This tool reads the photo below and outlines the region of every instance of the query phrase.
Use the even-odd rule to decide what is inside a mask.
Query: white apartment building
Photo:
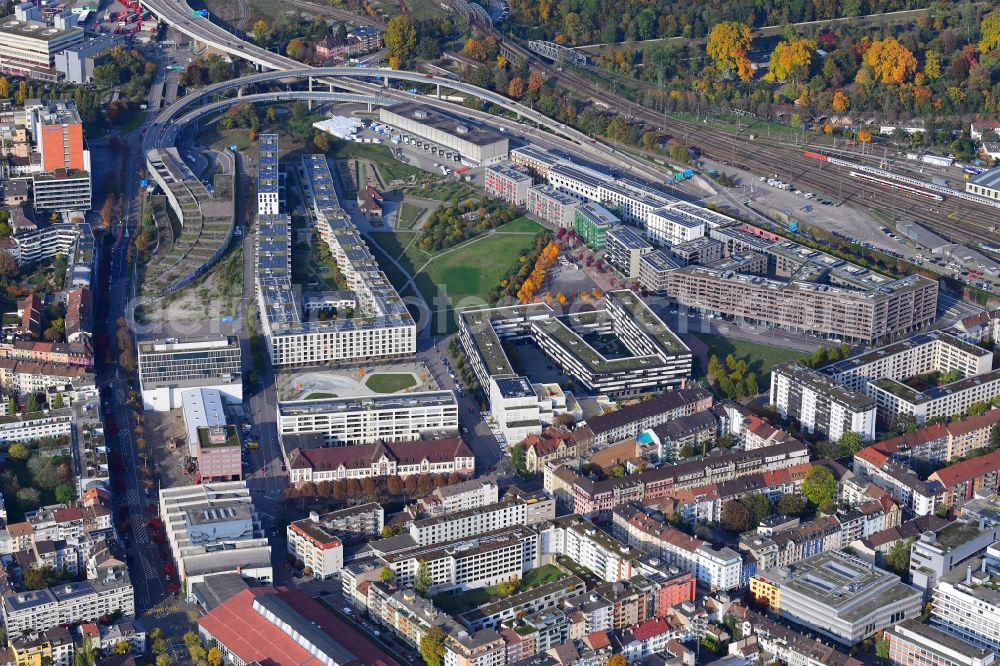
[[[605,247],[610,263],[626,277],[633,280],[639,278],[640,266],[642,256],[653,251],[653,246],[641,237],[637,231],[630,227],[623,225],[618,225],[608,231],[605,237]]]
[[[956,371],[963,377],[987,374],[992,369],[992,353],[940,330],[920,334],[874,350],[847,358],[824,368],[824,372],[830,375],[839,383],[855,391],[864,392],[871,380],[883,378],[899,380],[935,371],[943,372]]]
[[[270,550],[267,539],[263,533],[247,487],[243,481],[236,481],[167,488],[160,489],[159,509],[173,558],[177,565],[179,579],[190,585],[214,574],[236,572],[245,577],[269,584],[273,579]]]
[[[424,439],[424,435],[442,434],[450,437],[458,432],[458,405],[452,391],[430,391],[403,394],[279,402],[277,409],[277,424],[279,436],[284,441],[287,435],[313,434],[322,438],[326,445],[338,446],[354,444],[367,444],[382,440],[389,442],[400,442]],[[295,447],[285,444],[286,452]]]
[[[477,535],[518,525],[528,525],[547,519],[554,518],[554,503],[548,503],[548,515],[530,511],[528,502],[520,498],[504,500],[493,504],[412,522],[410,526],[409,533],[416,543],[423,546],[450,541],[471,538]]]
[[[572,228],[575,212],[580,203],[578,199],[549,185],[542,184],[530,187],[527,192],[526,207],[527,212],[533,215],[543,222],[562,228]]]
[[[129,579],[127,571],[123,569],[108,570],[102,579],[64,583],[55,587],[32,591],[4,593],[2,600],[2,612],[7,631],[15,635],[27,630],[42,631],[61,625],[68,625],[86,621],[94,621],[103,616],[119,612],[125,615],[134,615],[135,608],[133,587]]]
[[[771,373],[770,403],[775,407],[782,418],[797,419],[805,431],[822,433],[832,441],[838,441],[845,432],[857,432],[866,442],[875,438],[876,401],[864,394],[844,387],[823,374],[809,369],[797,362],[792,361],[776,366]]]
[[[314,578],[324,580],[330,579],[342,569],[344,564],[343,542],[336,534],[326,529],[320,521],[311,517],[293,522],[286,527],[287,545],[287,552],[302,564],[307,575],[311,573]]]
[[[165,411],[181,407],[181,395],[186,389],[201,388],[218,390],[228,403],[242,403],[243,397],[240,342],[238,336],[215,336],[180,339],[174,338],[139,341],[138,346],[138,367],[144,410]]]
[[[72,432],[74,417],[72,410],[68,408],[54,411],[29,413],[21,416],[9,416],[0,425],[0,444],[34,441],[40,439],[54,437],[69,436]]]
[[[394,583],[402,587],[412,586],[419,567],[426,566],[432,580],[431,593],[435,594],[442,591],[475,589],[522,577],[524,572],[541,565],[538,533],[522,525],[514,525],[502,529],[484,532],[469,537],[432,543],[424,546],[384,554],[380,559],[395,573]]]
[[[542,555],[558,555],[568,557],[578,564],[592,571],[605,581],[614,583],[630,579],[637,573],[633,568],[633,561],[643,556],[644,552],[634,548],[624,546],[621,542],[578,515],[557,518],[540,531]]]
[[[912,415],[919,424],[938,416],[948,417],[962,413],[974,402],[988,401],[1000,392],[1000,370],[992,370],[992,353],[941,330],[925,333],[846,359],[827,367],[823,371],[848,388],[866,393],[874,399],[884,418],[888,420],[898,415]],[[961,378],[947,385],[917,391],[902,383],[905,379],[935,371],[943,373],[953,371],[959,372]]]
[[[646,223],[646,234],[652,240],[660,244],[678,245],[705,236],[706,221],[697,215],[699,208],[688,204],[678,204],[672,206],[658,209],[653,211],[648,215]]]
[[[526,205],[529,187],[533,184],[530,175],[506,163],[498,163],[486,167],[484,174],[485,181],[484,186],[488,196],[498,198],[507,203],[517,206]]]
[[[428,496],[418,500],[418,508],[430,517],[439,516],[481,507],[499,502],[499,489],[495,482],[479,479],[471,479],[454,485],[446,486],[436,489]]]

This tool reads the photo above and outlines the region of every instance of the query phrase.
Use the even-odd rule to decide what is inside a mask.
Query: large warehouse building
[[[505,135],[476,121],[447,113],[426,105],[411,103],[401,103],[388,108],[384,107],[380,109],[380,121],[399,129],[403,135],[432,143],[459,153],[463,161],[479,165],[488,165],[506,159],[508,152],[508,140]]]

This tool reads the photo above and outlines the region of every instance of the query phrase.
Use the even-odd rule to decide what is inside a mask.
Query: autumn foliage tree
[[[789,81],[798,82],[803,80],[808,76],[809,70],[817,45],[815,41],[802,37],[793,37],[793,38],[779,42],[772,53],[770,60],[768,73],[764,78],[769,81]]]
[[[416,45],[416,30],[406,15],[398,14],[388,22],[384,39],[385,46],[390,56],[390,64],[393,68],[397,68],[410,57]]]
[[[864,63],[870,66],[877,80],[884,84],[903,84],[912,78],[917,68],[917,60],[910,51],[893,37],[888,37],[872,42],[864,56]]]
[[[542,251],[536,261],[532,271],[522,284],[520,289],[517,294],[517,298],[523,303],[528,303],[532,301],[537,291],[543,285],[546,273],[554,264],[559,253],[559,246],[554,241],[550,241]]]
[[[997,8],[985,15],[982,20],[979,47],[980,52],[984,54],[1000,47],[1000,8]]]
[[[706,52],[720,70],[728,72],[735,72],[740,79],[746,81],[752,79],[752,71],[748,53],[752,43],[752,37],[750,28],[747,24],[731,21],[717,23],[712,29],[709,35],[706,46]]]

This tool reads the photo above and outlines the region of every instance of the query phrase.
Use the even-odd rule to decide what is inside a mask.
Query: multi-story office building
[[[92,194],[90,173],[86,171],[74,170],[56,171],[53,175],[43,174],[36,174],[32,176],[33,185],[34,207],[41,210],[66,211],[85,211],[91,208]]]
[[[235,572],[246,578],[269,584],[273,579],[270,548],[252,503],[249,490],[243,481],[164,488],[160,490],[159,508],[172,556],[177,565],[179,579],[189,586],[215,574]]]
[[[970,521],[959,519],[935,531],[923,531],[911,547],[909,568],[912,585],[924,592],[925,596],[930,596],[937,584],[945,575],[954,570],[959,569],[966,571],[966,562],[984,554],[986,550],[1000,539],[1000,524]]]
[[[612,512],[613,534],[620,541],[628,546],[638,548],[659,558],[664,563],[693,571],[696,578],[714,590],[728,590],[742,587],[743,560],[739,553],[729,548],[716,548],[704,541],[686,534],[670,526],[664,521],[638,504],[626,504],[615,507]]]
[[[638,394],[683,384],[691,374],[691,351],[638,296],[627,290],[607,292],[605,310],[591,313],[584,317],[572,315],[558,318],[552,308],[542,303],[480,310],[467,310],[460,313],[460,338],[481,386],[489,386],[491,376],[516,376],[501,346],[503,339],[530,339],[566,373],[572,375],[590,390],[613,396]],[[629,354],[609,357],[598,351],[583,338],[587,334],[602,334],[615,336]]]
[[[534,215],[543,222],[562,228],[572,228],[576,208],[580,205],[579,199],[545,184],[529,187],[527,194],[526,209],[528,213]]]
[[[474,473],[474,455],[459,437],[429,440],[386,442],[317,448],[293,448],[288,451],[290,475],[290,482],[300,485],[309,482],[333,481],[350,479],[383,478],[390,476],[404,477],[425,474],[436,474],[470,476]],[[295,436],[286,436],[285,441],[286,446],[300,440]]]
[[[507,203],[517,206],[525,205],[528,200],[528,190],[532,183],[530,175],[506,163],[488,165],[484,172],[485,181],[484,186],[488,196],[498,198]]]
[[[243,398],[240,342],[237,336],[217,336],[178,339],[174,338],[139,341],[138,356],[139,375],[144,409],[156,411],[167,411],[181,406],[181,395],[184,390],[195,388],[205,388],[217,390],[228,402],[241,403]]]
[[[905,333],[913,333],[931,324],[936,319],[937,283],[917,275],[887,282],[871,289],[862,290],[798,280],[788,282],[704,266],[688,266],[669,273],[667,279],[667,294],[682,304],[708,312],[731,316],[769,327],[809,333],[816,333],[849,341],[868,344]]]
[[[619,221],[618,217],[604,207],[592,202],[587,202],[579,205],[574,214],[573,229],[590,248],[600,251],[604,249],[606,235]]]
[[[198,473],[203,482],[226,481],[239,481],[242,477],[242,451],[236,427],[233,425],[199,426],[196,431],[196,442],[193,448],[198,462]]]
[[[992,371],[992,353],[940,330],[917,335],[890,345],[846,359],[826,367],[823,371],[848,388],[865,392],[875,400],[881,415],[887,422],[898,415],[913,416],[918,424],[939,416],[948,417],[963,413],[972,403],[990,400],[1000,392],[1000,369]],[[902,380],[932,372],[957,372],[961,378],[948,384],[929,388],[919,391],[902,383]]]
[[[126,569],[122,567],[107,570],[106,575],[99,579],[76,582],[62,583],[54,587],[37,590],[20,592],[8,591],[2,596],[2,613],[7,630],[15,635],[25,631],[44,631],[60,625],[68,625],[88,621],[95,621],[101,617],[116,614],[135,615],[134,591]]]
[[[635,280],[639,277],[640,265],[641,260],[644,255],[653,251],[653,247],[632,228],[622,225],[618,225],[609,230],[605,237],[605,244],[608,257],[612,265],[620,271],[629,279]]]
[[[969,644],[947,633],[913,619],[908,619],[885,631],[885,638],[889,643],[889,665],[894,666],[991,666],[995,660],[995,653],[991,650]]]
[[[508,139],[506,135],[484,124],[424,104],[410,103],[401,103],[379,109],[379,121],[398,129],[404,137],[414,138],[437,147],[443,147],[456,152],[465,161],[474,165],[489,165],[506,159],[508,154]]]
[[[277,410],[277,428],[287,453],[298,445],[295,438],[289,439],[288,435],[311,435],[319,438],[327,446],[371,444],[381,440],[387,442],[406,442],[426,438],[455,436],[458,431],[458,404],[452,391],[430,391],[393,395],[378,395],[350,398],[335,398],[279,402]]]
[[[922,606],[921,592],[900,582],[898,577],[839,550],[833,550],[781,568],[772,568],[755,576],[759,598],[775,599],[777,606],[772,605],[771,610],[790,620],[844,645],[853,646],[870,636],[905,619],[918,616]],[[762,588],[776,588],[776,592],[762,592]]]
[[[972,560],[944,575],[938,580],[933,592],[933,604],[930,621],[933,626],[977,647],[1000,653],[1000,593],[991,582],[991,571],[996,572],[998,550],[995,546],[988,549],[986,558]]]
[[[793,361],[776,366],[771,373],[770,403],[775,407],[782,418],[798,419],[804,431],[821,433],[832,441],[838,441],[844,433],[853,432],[861,435],[863,440],[873,440],[875,433],[876,409],[874,400],[866,395],[846,388],[823,374],[809,369],[797,362]]]
[[[58,29],[36,21],[21,21],[7,16],[0,25],[0,71],[4,74],[53,82],[59,79],[59,73],[54,70],[56,53],[84,40],[84,31],[78,28]]]

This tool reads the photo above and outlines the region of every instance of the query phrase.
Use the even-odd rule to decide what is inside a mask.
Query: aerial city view
[[[1000,666],[1000,5],[994,0],[714,0],[11,0],[0,16],[0,666]]]

